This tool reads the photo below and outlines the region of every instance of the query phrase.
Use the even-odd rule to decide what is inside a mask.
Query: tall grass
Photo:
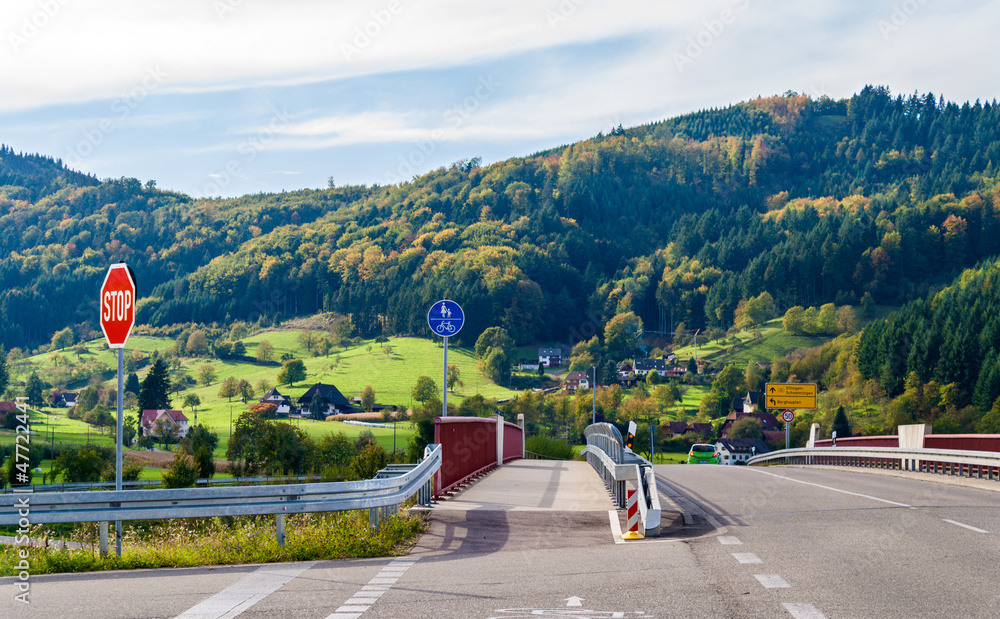
[[[168,520],[162,521],[123,523],[122,557],[116,557],[112,547],[107,557],[101,557],[97,547],[98,523],[84,523],[74,526],[71,534],[58,537],[84,543],[86,548],[74,550],[55,550],[37,545],[29,549],[30,574],[78,572],[144,568],[178,567],[390,556],[401,553],[425,527],[424,520],[404,513],[383,520],[377,530],[369,527],[367,510],[316,514],[295,514],[286,516],[284,549],[276,541],[275,518],[271,516],[256,516]],[[0,551],[0,576],[16,576],[21,547],[5,546]],[[49,539],[54,533],[37,524],[30,532],[33,539]]]
[[[552,458],[570,460],[574,458],[574,451],[572,446],[560,439],[536,435],[528,437],[525,444],[525,450],[534,453]]]

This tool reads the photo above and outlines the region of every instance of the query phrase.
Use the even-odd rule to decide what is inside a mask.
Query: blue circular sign
[[[430,309],[428,313],[428,323],[432,331],[438,336],[447,337],[456,335],[461,329],[464,323],[464,313],[462,309],[456,302],[448,300],[442,300],[434,304]]]

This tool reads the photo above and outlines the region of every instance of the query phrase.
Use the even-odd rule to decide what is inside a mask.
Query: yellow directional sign
[[[767,383],[765,390],[766,397],[765,399],[766,407],[770,409],[815,409],[817,405],[817,386],[813,384]]]

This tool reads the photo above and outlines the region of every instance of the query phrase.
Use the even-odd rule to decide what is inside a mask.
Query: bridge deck
[[[587,462],[574,461],[517,460],[501,467],[450,499],[437,503],[433,510],[562,511],[566,512],[607,511],[614,508],[612,498],[599,477]]]

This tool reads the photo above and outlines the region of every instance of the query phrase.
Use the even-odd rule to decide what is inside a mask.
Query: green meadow
[[[418,377],[424,375],[432,377],[440,388],[443,378],[443,350],[439,341],[419,338],[391,338],[383,344],[369,340],[333,351],[327,356],[311,356],[299,341],[299,330],[271,330],[258,333],[243,340],[249,356],[254,357],[258,343],[266,339],[274,348],[273,359],[280,359],[283,353],[303,360],[307,370],[306,380],[293,384],[277,386],[281,393],[296,400],[314,383],[321,382],[334,385],[349,399],[359,396],[367,384],[373,386],[378,404],[395,405],[404,410],[420,404],[412,400],[411,391]],[[210,384],[194,384],[172,395],[171,408],[183,410],[192,426],[196,421],[219,434],[220,442],[213,456],[224,460],[232,423],[247,406],[237,398],[219,397],[220,385],[229,376],[245,379],[255,386],[262,380],[275,387],[280,366],[201,357],[181,357],[179,367],[170,369],[173,384],[182,384],[185,376],[197,379],[201,366],[211,365],[217,376]],[[85,342],[86,351],[68,349],[40,354],[22,360],[11,366],[14,381],[24,381],[33,370],[44,380],[55,374],[82,374],[85,367],[96,371],[109,389],[115,386],[116,355],[100,340]],[[112,437],[85,423],[67,418],[66,409],[44,408],[31,414],[33,429],[42,440],[58,444],[96,444],[114,446]],[[448,364],[458,366],[463,384],[448,396],[449,405],[456,405],[467,397],[480,394],[489,399],[506,399],[518,393],[489,381],[478,369],[472,349],[449,346]],[[342,423],[332,418],[326,421],[289,420],[315,440],[332,432],[341,432],[354,439],[364,431],[371,432],[385,449],[404,448],[415,433],[409,422],[398,422],[395,431],[390,428],[371,428]],[[138,348],[147,359],[155,351],[163,351],[173,345],[173,339],[140,335],[129,338],[126,355]],[[182,405],[188,393],[196,395],[202,403],[193,410]],[[76,391],[86,386],[87,378],[68,382],[67,388]],[[13,444],[15,435],[0,433],[0,444]],[[147,363],[138,373],[141,381],[149,367]],[[264,394],[256,393],[256,400]]]

